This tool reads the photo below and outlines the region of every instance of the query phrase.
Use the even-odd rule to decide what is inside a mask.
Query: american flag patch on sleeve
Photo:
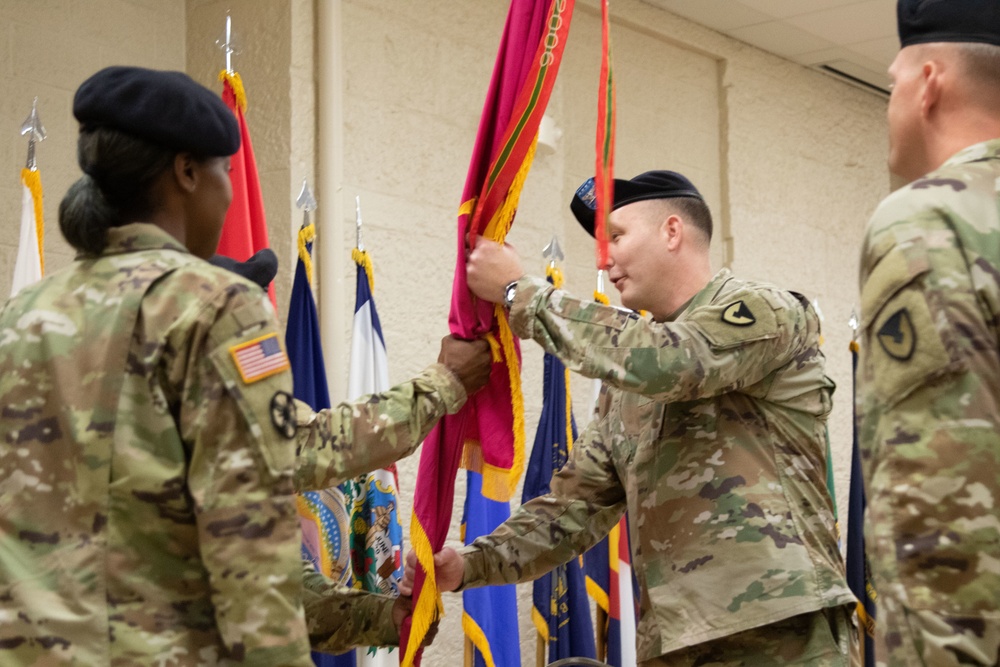
[[[247,384],[260,380],[290,368],[290,363],[275,332],[259,338],[231,347],[230,353],[243,380]]]

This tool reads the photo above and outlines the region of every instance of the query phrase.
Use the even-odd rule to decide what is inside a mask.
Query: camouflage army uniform
[[[1000,139],[968,147],[951,158],[939,169],[889,196],[873,214],[864,245],[861,268],[863,329],[858,386],[859,439],[862,447],[868,503],[867,546],[878,596],[878,662],[896,665],[996,664],[1000,650],[1000,367],[997,314],[1000,308]]]
[[[598,416],[579,437],[564,468],[552,480],[551,493],[526,503],[500,528],[465,549],[464,586],[531,580],[597,543],[628,509],[633,565],[641,589],[636,656],[653,664],[671,664],[671,653],[793,617],[852,603],[835,537],[832,503],[825,485],[824,437],[833,384],[824,374],[817,317],[801,297],[769,286],[739,281],[723,270],[667,323],[651,323],[628,311],[577,300],[536,278],[522,278],[511,313],[512,326],[519,336],[533,339],[576,371],[605,381]],[[824,651],[838,663],[847,632],[835,641],[828,625]]]
[[[0,311],[0,665],[162,665],[175,667],[239,664],[311,666],[303,606],[303,571],[293,484],[319,489],[412,450],[437,418],[464,402],[464,390],[444,367],[433,366],[415,380],[369,401],[317,413],[295,411],[289,371],[280,369],[257,380],[245,362],[242,376],[234,351],[245,343],[276,338],[274,313],[259,287],[193,257],[174,239],[153,225],[134,224],[109,231],[109,246],[99,259],[82,260],[21,292]],[[367,644],[372,637],[345,637],[343,631],[364,625],[334,615],[346,606],[312,573],[305,574],[307,602],[321,612],[307,631],[319,644],[352,640]],[[385,613],[385,600],[371,598],[366,614]],[[296,437],[302,465],[296,469]]]

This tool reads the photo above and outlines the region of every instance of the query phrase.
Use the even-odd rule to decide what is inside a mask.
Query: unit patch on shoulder
[[[271,417],[272,423],[277,431],[286,438],[290,439],[294,437],[296,431],[295,414],[295,405],[292,395],[284,391],[278,391],[273,396],[270,403]]]
[[[754,315],[742,300],[741,300],[727,306],[723,311],[721,320],[731,325],[744,327],[753,325],[757,321]]]
[[[901,308],[888,318],[878,331],[877,337],[882,348],[890,357],[900,361],[907,361],[912,357],[917,341],[917,335],[907,308]]]
[[[244,343],[231,347],[229,351],[243,380],[247,384],[255,382],[290,368],[290,363],[283,349],[277,333],[271,333]]]

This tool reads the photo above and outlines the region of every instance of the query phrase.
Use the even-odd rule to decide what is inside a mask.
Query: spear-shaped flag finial
[[[29,140],[27,153],[26,168],[32,171],[37,171],[35,151],[35,143],[45,139],[47,135],[45,129],[41,123],[37,108],[38,97],[35,97],[33,103],[31,111],[19,130],[22,136],[27,135]]]
[[[302,188],[296,200],[296,206],[304,211],[304,217],[302,227],[308,226],[309,222],[309,213],[317,209],[317,203],[309,187],[306,179],[304,178]]]
[[[356,194],[356,248],[363,253],[364,249],[362,234],[362,218],[360,204],[360,196]]]
[[[232,33],[231,14],[227,11],[226,20],[226,25],[224,38],[215,40],[216,45],[225,53],[226,61],[226,72],[231,75],[235,72],[232,67],[232,55],[240,55],[241,51]]]
[[[555,234],[543,250],[543,257],[549,261],[550,265],[554,265],[558,261],[562,261],[565,257],[557,238]]]

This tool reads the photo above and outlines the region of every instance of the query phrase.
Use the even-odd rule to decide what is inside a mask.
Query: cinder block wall
[[[104,66],[127,64],[166,69],[185,69],[185,3],[129,0],[102,0],[98,2],[80,2],[72,0],[0,0],[0,181],[0,268],[0,299],[9,295],[20,230],[21,196],[20,171],[26,161],[27,139],[19,135],[19,128],[30,112],[33,98],[37,96],[39,115],[49,137],[37,145],[36,156],[43,186],[46,229],[44,249],[47,273],[66,265],[74,255],[59,233],[57,215],[59,202],[70,185],[82,175],[75,159],[78,127],[71,111],[73,94],[82,81]]]
[[[455,254],[455,218],[472,144],[506,11],[506,3],[431,1],[394,3],[390,12],[380,0],[342,0],[339,29],[333,35],[317,26],[313,0],[276,3],[265,0],[160,2],[151,0],[0,0],[0,127],[0,161],[7,176],[0,180],[0,295],[8,294],[19,232],[20,172],[27,143],[16,134],[36,94],[49,137],[37,150],[46,196],[48,270],[65,266],[72,256],[57,231],[57,202],[79,173],[75,160],[76,124],[69,111],[73,92],[84,78],[106,64],[130,64],[184,70],[215,90],[223,59],[213,42],[222,35],[225,11],[230,8],[244,51],[233,61],[247,88],[249,121],[262,177],[271,238],[283,265],[277,283],[280,315],[284,319],[295,256],[294,237],[302,216],[293,206],[303,179],[320,176],[315,149],[320,118],[333,118],[342,133],[343,177],[334,187],[345,204],[335,215],[330,192],[319,194],[319,234],[334,234],[341,249],[354,246],[353,195],[361,195],[367,246],[375,260],[376,296],[389,351],[392,382],[406,380],[436,358],[438,341],[445,333]],[[841,523],[845,521],[849,464],[851,386],[847,320],[856,300],[857,255],[864,221],[889,188],[885,168],[885,100],[725,37],[636,0],[616,1],[612,34],[618,90],[617,175],[627,178],[649,168],[671,168],[688,174],[705,193],[717,220],[712,261],[745,277],[772,281],[817,299],[824,314],[828,371],[838,384],[831,432]],[[594,253],[591,239],[580,231],[566,208],[573,191],[592,172],[600,28],[594,0],[579,1],[564,63],[548,112],[562,132],[554,151],[538,151],[510,240],[521,250],[528,271],[543,272],[542,248],[555,233],[563,244],[568,290],[585,296],[594,289]],[[346,251],[343,257],[317,258],[333,264],[334,280],[316,287],[338,330],[323,332],[332,367],[344,368],[349,338],[355,271]],[[461,661],[460,596],[445,599],[448,612],[435,645],[426,652],[425,665]],[[532,343],[523,346],[528,443],[532,440],[540,409],[542,355]],[[336,80],[317,81],[314,47],[338,39],[344,65]],[[534,664],[534,631],[530,621],[530,586],[522,587],[519,602],[523,664]],[[400,465],[403,519],[409,521],[417,456]],[[591,382],[577,377],[572,383],[578,423],[587,421]],[[343,105],[324,108],[315,101],[324,86],[339,86]],[[343,399],[347,378],[330,377],[331,392]],[[455,503],[455,542],[462,498]]]

